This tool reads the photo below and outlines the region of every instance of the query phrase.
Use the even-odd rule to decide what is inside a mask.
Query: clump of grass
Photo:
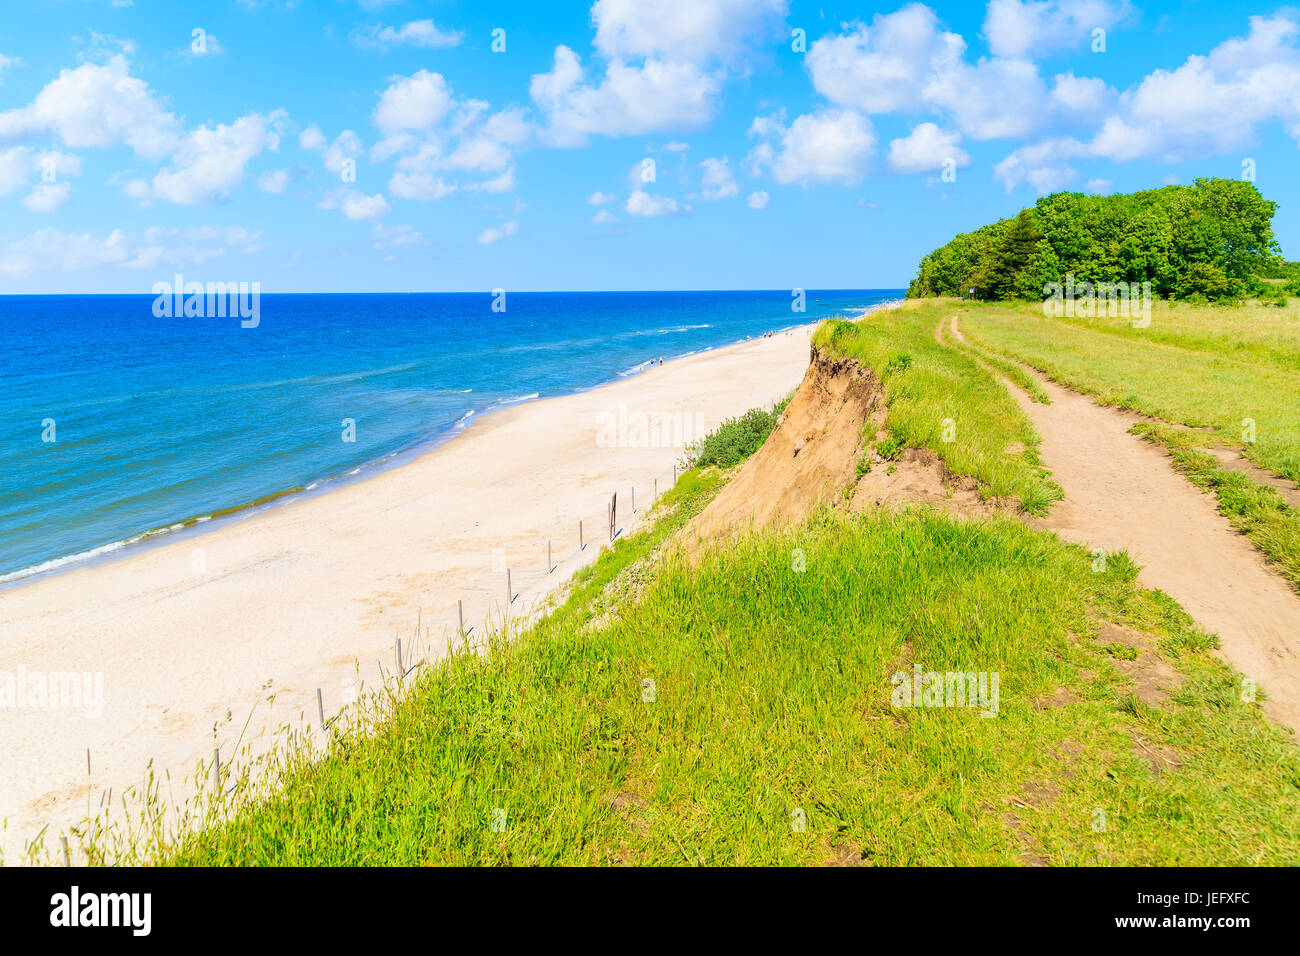
[[[1158,707],[1140,704],[1110,655],[1091,641],[1099,613],[1123,621],[1147,604],[1118,555],[1097,573],[1089,553],[1015,521],[960,522],[926,511],[849,516],[826,511],[801,529],[755,535],[702,553],[696,563],[669,552],[649,566],[640,592],[611,611],[597,597],[658,536],[607,551],[566,604],[522,635],[438,663],[373,733],[335,741],[327,758],[297,767],[280,793],[170,847],[163,862],[194,865],[653,864],[816,864],[839,858],[886,865],[1015,864],[1030,851],[1056,864],[1293,864],[1300,860],[1300,754],[1233,689],[1235,678],[1218,660],[1190,648],[1169,659],[1183,677],[1179,694]],[[910,675],[914,664],[928,672],[995,673],[1001,677],[997,716],[981,719],[976,708],[896,706],[894,674]],[[1180,755],[1158,778],[1136,750],[1137,739]],[[1147,610],[1155,638],[1181,626]],[[1099,806],[1109,823],[1101,833],[1089,826]]]
[[[739,417],[726,420],[715,430],[686,448],[685,463],[688,467],[701,467],[716,466],[724,469],[733,467],[754,454],[774,429],[781,415],[793,396],[793,391],[768,411],[756,408]]]
[[[941,345],[934,337],[935,324],[952,311],[950,306],[925,304],[891,311],[887,317],[858,323],[844,321],[824,322],[814,334],[813,345],[856,359],[878,374],[888,407],[885,424],[889,437],[877,445],[876,453],[890,461],[905,447],[927,448],[936,453],[952,474],[976,477],[982,495],[1017,501],[1025,511],[1041,515],[1063,492],[1039,465],[1036,451],[1040,438],[1001,383],[968,352]],[[1025,451],[1006,455],[1007,446],[1019,444]]]

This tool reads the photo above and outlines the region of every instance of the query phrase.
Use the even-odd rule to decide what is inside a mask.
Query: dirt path
[[[1250,542],[1217,513],[1213,497],[1201,492],[1173,470],[1162,450],[1126,432],[1138,416],[1097,405],[1085,396],[1062,387],[1031,371],[1049,394],[1052,405],[1033,403],[1018,387],[1007,387],[1042,437],[1040,457],[1067,495],[1041,523],[1066,539],[1110,552],[1125,550],[1143,567],[1139,581],[1170,594],[1201,626],[1221,637],[1221,656],[1271,696],[1262,706],[1271,718],[1294,731],[1300,729],[1300,598],[1268,566]],[[954,315],[950,327],[954,340],[965,343]]]

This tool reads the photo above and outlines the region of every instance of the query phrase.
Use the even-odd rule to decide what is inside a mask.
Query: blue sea
[[[904,296],[904,290],[807,290],[805,313],[792,312],[790,291],[574,293],[508,293],[504,312],[493,312],[490,294],[262,294],[256,328],[242,328],[239,317],[155,317],[152,295],[0,296],[0,585],[156,541],[169,532],[193,533],[212,520],[231,520],[401,461],[506,405],[586,389],[639,371],[646,362],[683,356],[831,315],[847,315]],[[355,422],[355,441],[343,441],[345,418]]]

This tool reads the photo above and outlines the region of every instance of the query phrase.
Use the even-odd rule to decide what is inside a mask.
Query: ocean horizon
[[[637,374],[647,366],[840,314],[851,316],[904,296],[904,289],[805,290],[805,312],[793,311],[791,291],[573,292],[511,292],[498,312],[489,293],[268,293],[260,295],[255,326],[234,315],[211,317],[157,316],[154,295],[0,295],[6,343],[0,365],[0,588],[187,532],[191,533],[366,476],[450,439],[487,413],[522,402],[571,393]]]

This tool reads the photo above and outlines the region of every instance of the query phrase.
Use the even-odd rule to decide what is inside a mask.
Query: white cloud
[[[1091,115],[1094,120],[1109,108],[1114,98],[1114,93],[1102,79],[1087,77],[1077,77],[1072,73],[1055,75],[1051,98],[1063,110],[1086,116]]]
[[[699,165],[702,170],[702,190],[699,198],[708,201],[719,200],[734,197],[739,193],[739,187],[729,166],[727,157],[720,158],[709,158],[702,161]]]
[[[598,0],[591,10],[591,19],[596,27],[594,46],[601,55],[614,62],[646,58],[662,58],[685,62],[731,61],[749,49],[751,44],[778,38],[788,7],[788,0],[622,0]]]
[[[653,195],[641,190],[635,190],[629,196],[625,204],[625,210],[629,215],[644,217],[656,217],[676,214],[679,208],[676,200],[670,197]]]
[[[605,224],[614,224],[620,221],[614,214],[607,209],[599,209],[590,220],[592,224],[600,225]]]
[[[875,16],[870,26],[860,23],[849,24],[849,33],[819,39],[810,46],[806,58],[806,65],[816,90],[835,103],[872,113],[914,108],[922,104],[922,91],[931,77],[960,63],[966,44],[959,35],[941,30],[934,12],[922,4],[913,3],[892,14]]]
[[[750,129],[750,136],[761,140],[748,157],[750,167],[756,174],[769,173],[778,183],[797,183],[806,185],[815,182],[854,184],[866,175],[867,162],[877,141],[870,119],[854,110],[829,110],[798,116],[788,128],[778,116],[756,118]]]
[[[386,228],[382,223],[377,223],[371,233],[375,248],[381,250],[388,250],[401,247],[427,245],[429,241],[425,235],[409,225],[404,224]]]
[[[1046,87],[1035,65],[1027,60],[981,58],[976,64],[958,64],[931,79],[925,86],[924,95],[927,101],[949,112],[962,132],[975,139],[1024,136],[1041,127],[1050,117],[1051,106]]]
[[[0,83],[2,83],[5,71],[23,65],[21,58],[0,54]]]
[[[747,204],[750,209],[757,210],[761,210],[766,208],[770,202],[770,196],[765,190],[758,190],[750,194],[747,199]]]
[[[43,185],[55,184],[62,178],[80,175],[82,167],[81,157],[54,150],[37,151],[25,146],[16,146],[0,152],[0,196],[5,196],[27,187],[34,177],[39,177]]]
[[[87,233],[74,234],[47,227],[0,247],[0,273],[15,276],[24,276],[44,271],[74,271],[106,265],[124,264],[130,255],[130,245],[126,233],[119,229],[113,230],[101,239]]]
[[[153,180],[151,195],[180,204],[206,203],[225,198],[242,181],[246,164],[264,150],[277,151],[279,146],[279,129],[286,118],[282,111],[275,111],[269,115],[249,114],[229,125],[219,124],[214,128],[200,126],[191,131],[177,149],[170,166],[159,171]]]
[[[602,192],[597,190],[588,197],[587,202],[590,205],[605,205],[615,200],[616,196]]]
[[[489,227],[481,232],[476,238],[476,242],[481,245],[491,244],[516,234],[518,229],[518,223],[510,220],[499,227]]]
[[[39,92],[30,105],[0,113],[0,142],[43,132],[52,133],[69,147],[109,147],[125,143],[142,156],[156,160],[173,151],[181,140],[181,122],[165,108],[145,82],[130,75],[128,61],[118,53],[103,64],[86,63],[74,69],[65,69]]]
[[[1094,29],[1108,30],[1125,22],[1133,12],[1129,0],[989,0],[983,29],[991,51],[997,56],[1016,58],[1035,55],[1075,46],[1090,38]]]
[[[43,213],[52,211],[62,205],[70,195],[70,184],[64,181],[55,183],[42,183],[38,185],[22,200],[22,204],[30,211]]]
[[[329,194],[318,203],[316,208],[324,210],[340,210],[346,218],[353,220],[371,220],[381,218],[389,212],[392,207],[382,194],[368,196],[356,189],[339,189]]]
[[[317,124],[312,124],[299,132],[299,144],[302,149],[312,151],[319,151],[325,147],[327,140]]]
[[[580,58],[567,46],[558,46],[551,71],[531,77],[530,94],[547,119],[547,137],[554,145],[581,145],[589,135],[631,135],[673,128],[694,128],[711,120],[722,85],[722,76],[690,63],[649,58],[640,66],[610,63],[602,80],[594,86],[584,82]]]
[[[1066,138],[1049,140],[1030,146],[1021,146],[994,166],[993,178],[1003,184],[1008,193],[1021,184],[1029,184],[1041,194],[1054,192],[1066,187],[1076,178],[1076,172],[1069,160],[1086,153],[1084,146],[1076,140]]]
[[[408,77],[400,76],[393,77],[388,88],[384,91],[374,111],[374,123],[387,136],[403,130],[425,129],[439,122],[446,116],[452,105],[451,88],[441,74],[422,69]]]
[[[397,168],[389,182],[389,192],[400,198],[427,201],[438,199],[458,189],[499,193],[514,190],[514,152],[530,138],[533,127],[524,110],[515,106],[492,113],[486,101],[457,97],[441,75],[422,70],[410,77],[395,77],[375,110],[375,124],[387,135],[369,151],[372,161],[381,162],[397,156]],[[487,177],[468,181],[451,176],[458,173]]]
[[[891,170],[901,173],[933,172],[949,161],[956,167],[964,167],[970,164],[969,154],[958,145],[961,137],[955,132],[945,131],[935,124],[927,122],[916,126],[908,136],[891,141],[887,161]]]
[[[351,35],[354,42],[361,46],[384,50],[403,45],[434,49],[458,46],[463,41],[464,31],[442,30],[430,19],[409,22],[398,28],[376,25],[355,29]]]
[[[994,167],[994,177],[1010,190],[1024,182],[1045,193],[1061,188],[1074,180],[1073,159],[1105,159],[1121,162],[1153,157],[1168,162],[1243,149],[1254,140],[1259,125],[1276,120],[1300,144],[1300,27],[1293,13],[1270,17],[1251,17],[1248,35],[1224,40],[1205,55],[1191,55],[1177,70],[1155,70],[1121,95],[1089,140],[1061,136],[1018,148]]]
[[[1102,195],[1107,194],[1113,191],[1114,185],[1113,181],[1106,179],[1099,178],[1089,179],[1085,187],[1089,193]]]
[[[258,179],[258,187],[262,192],[270,194],[282,194],[291,178],[290,170],[286,169],[267,171]]]

